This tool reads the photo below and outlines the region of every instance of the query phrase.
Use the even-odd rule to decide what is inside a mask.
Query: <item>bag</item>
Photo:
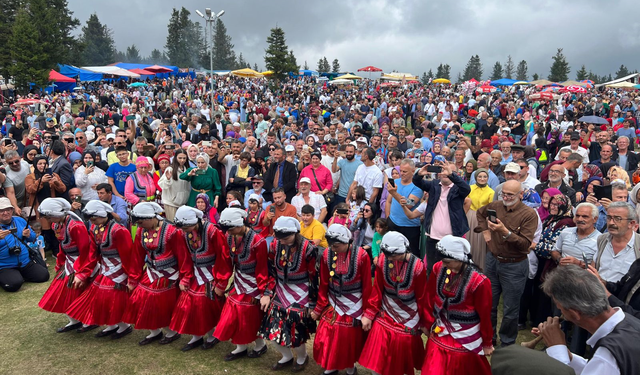
[[[333,192],[330,191],[323,195],[326,205],[329,206],[334,202],[335,198],[335,196]],[[312,167],[311,169],[315,180],[318,187],[319,189],[320,187],[320,185],[315,172]]]

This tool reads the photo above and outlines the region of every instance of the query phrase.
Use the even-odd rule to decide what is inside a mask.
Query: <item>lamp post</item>
[[[213,26],[214,22],[226,12],[223,10],[216,14],[211,11],[211,8],[205,8],[205,14],[196,9],[196,14],[204,19],[206,23],[205,32],[205,41],[207,38],[207,29],[209,29],[210,44],[209,48],[210,60],[210,84],[211,94],[213,91],[213,41],[214,41]],[[211,103],[213,106],[213,97],[211,97]]]

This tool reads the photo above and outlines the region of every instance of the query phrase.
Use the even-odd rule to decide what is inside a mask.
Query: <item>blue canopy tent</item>
[[[80,81],[85,81],[83,82],[92,81],[100,81],[104,78],[102,74],[93,72],[86,70],[70,65],[64,65],[58,64],[61,74],[70,77],[74,78],[78,77]]]
[[[504,78],[497,80],[493,81],[492,80],[490,84],[493,86],[511,86],[516,82],[518,82],[516,80],[505,78]]]

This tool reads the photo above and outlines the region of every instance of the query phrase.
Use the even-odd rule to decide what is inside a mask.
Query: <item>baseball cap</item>
[[[580,136],[578,132],[573,132],[570,137],[570,140],[580,140]]]
[[[287,145],[285,148],[285,152],[288,152],[295,151],[295,147],[292,145]]]
[[[368,141],[366,137],[361,137],[357,138],[356,142],[360,142],[364,143],[368,145]]]
[[[299,184],[306,183],[310,184],[311,183],[310,178],[306,177],[302,177],[299,182]]]
[[[106,137],[107,141],[109,139],[115,139],[115,134],[111,133],[109,135],[108,133]]]
[[[504,172],[519,173],[521,169],[521,168],[517,163],[513,162],[509,162],[505,167]]]

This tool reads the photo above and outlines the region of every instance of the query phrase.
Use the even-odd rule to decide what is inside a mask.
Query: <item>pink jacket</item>
[[[310,191],[315,192],[326,189],[330,191],[333,186],[333,182],[332,175],[329,169],[322,165],[319,165],[318,169],[314,171],[320,185],[319,187],[314,177],[313,168],[311,164],[302,170],[300,174],[298,184],[301,178],[305,177],[309,178],[311,182],[311,186]]]

